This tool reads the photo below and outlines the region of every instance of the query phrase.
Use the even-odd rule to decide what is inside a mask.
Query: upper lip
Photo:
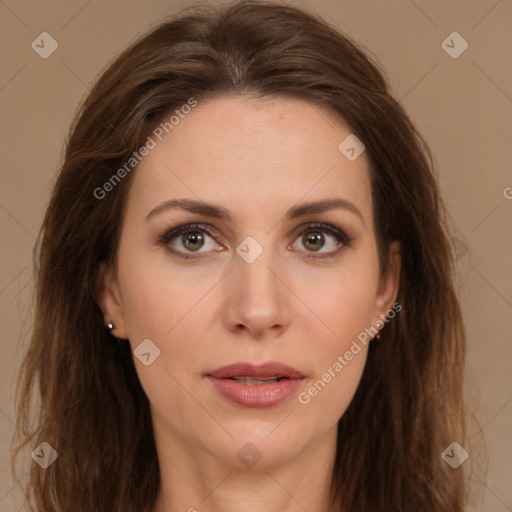
[[[219,368],[207,374],[209,376],[220,379],[248,377],[253,378],[269,378],[274,377],[278,378],[301,379],[306,376],[296,369],[278,362],[268,362],[258,365],[250,363],[240,362]]]

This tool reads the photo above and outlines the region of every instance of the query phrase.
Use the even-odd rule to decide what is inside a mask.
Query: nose
[[[289,305],[291,293],[284,283],[285,279],[276,261],[268,251],[264,251],[253,263],[248,263],[236,255],[234,263],[235,267],[227,276],[223,288],[224,304],[222,310],[222,320],[225,326],[229,331],[239,333],[245,332],[256,338],[280,335],[287,329],[290,317]]]

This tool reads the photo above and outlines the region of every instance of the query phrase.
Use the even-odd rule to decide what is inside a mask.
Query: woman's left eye
[[[352,239],[347,236],[343,231],[327,224],[308,225],[300,234],[298,238],[294,241],[293,248],[297,250],[296,243],[303,246],[308,254],[307,257],[320,259],[334,256],[338,254],[340,250],[351,245]]]

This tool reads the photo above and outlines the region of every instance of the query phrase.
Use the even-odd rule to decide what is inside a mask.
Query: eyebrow
[[[221,206],[215,204],[193,199],[183,198],[185,199],[172,199],[163,202],[150,211],[146,217],[146,221],[170,209],[181,209],[192,213],[225,221],[231,221],[232,218],[228,210]],[[358,217],[366,227],[364,219],[359,209],[351,202],[342,198],[332,198],[316,201],[312,201],[294,205],[283,216],[285,220],[292,220],[306,215],[322,213],[335,209],[342,209],[350,212]]]

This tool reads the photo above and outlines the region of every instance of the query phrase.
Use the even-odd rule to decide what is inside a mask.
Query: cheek
[[[170,333],[180,327],[181,322],[190,315],[194,315],[194,309],[208,290],[214,283],[212,276],[198,270],[185,272],[176,265],[171,265],[163,251],[159,251],[156,257],[149,251],[141,251],[137,252],[136,248],[127,248],[126,252],[133,256],[119,263],[119,279],[121,284],[122,306],[126,328],[131,341],[135,343],[137,339],[152,338],[162,341],[171,337]]]
[[[308,311],[296,318],[299,322],[303,322],[302,328],[311,331],[315,328],[317,339],[321,339],[325,354],[342,353],[350,347],[350,342],[366,329],[371,326],[378,286],[378,262],[376,254],[369,248],[355,252],[347,253],[347,257],[342,262],[337,269],[327,271],[323,269],[316,269],[296,274],[292,285],[297,291],[297,295],[303,299]]]
[[[334,286],[317,297],[317,304],[313,305],[312,309],[316,306],[321,313],[321,319],[329,329],[323,328],[321,335],[309,328],[309,346],[305,346],[305,352],[314,363],[315,371],[307,386],[297,397],[301,413],[306,423],[311,422],[311,426],[321,418],[322,429],[327,429],[335,425],[345,412],[353,398],[359,384],[365,365],[371,336],[364,330],[371,326],[371,315],[375,290],[370,286],[358,286],[354,283],[346,282],[344,287]],[[314,350],[311,350],[311,340],[314,340]]]
[[[119,279],[122,284],[123,315],[132,350],[137,373],[142,386],[153,407],[165,416],[168,410],[172,410],[172,418],[180,418],[169,423],[185,423],[191,411],[195,410],[195,403],[184,391],[184,387],[189,388],[190,372],[204,356],[202,346],[207,328],[206,307],[211,306],[207,292],[215,282],[211,276],[204,276],[196,281],[174,269],[170,265],[160,264],[158,257],[151,261],[143,258],[134,257],[119,264]],[[148,367],[136,358],[136,349],[144,339],[150,339],[159,350],[157,358]]]
[[[308,417],[322,417],[326,425],[332,425],[338,421],[349,405],[356,391],[365,366],[370,341],[374,334],[370,331],[378,281],[378,265],[370,250],[366,257],[362,255],[348,259],[345,266],[328,279],[317,279],[318,287],[309,289],[307,304],[311,311],[318,312],[318,318],[312,322],[309,314],[309,323],[304,315],[300,328],[314,343],[315,350],[311,353],[311,346],[305,346],[308,354],[314,358],[315,374],[308,386],[297,398]],[[305,286],[300,293],[306,294]]]
[[[186,408],[191,405],[183,391],[182,385],[187,386],[192,376],[196,374],[207,350],[208,339],[205,335],[211,326],[211,319],[215,310],[215,296],[211,291],[219,277],[213,272],[207,272],[199,266],[194,270],[186,272],[172,265],[163,256],[153,257],[138,253],[133,249],[133,257],[119,262],[119,280],[122,285],[123,315],[132,350],[136,356],[136,349],[143,340],[148,339],[159,349],[159,355],[150,366],[146,366],[134,357],[137,372],[142,385],[151,402],[165,408],[171,403],[173,411],[186,413]]]
[[[341,354],[333,354],[322,370],[309,382],[307,387],[297,395],[298,406],[302,408],[302,417],[313,419],[321,418],[326,430],[337,422],[347,409],[356,391],[364,369],[367,355],[368,347],[361,344],[354,353],[350,350],[346,351]],[[346,358],[347,352],[351,353],[350,360]]]

